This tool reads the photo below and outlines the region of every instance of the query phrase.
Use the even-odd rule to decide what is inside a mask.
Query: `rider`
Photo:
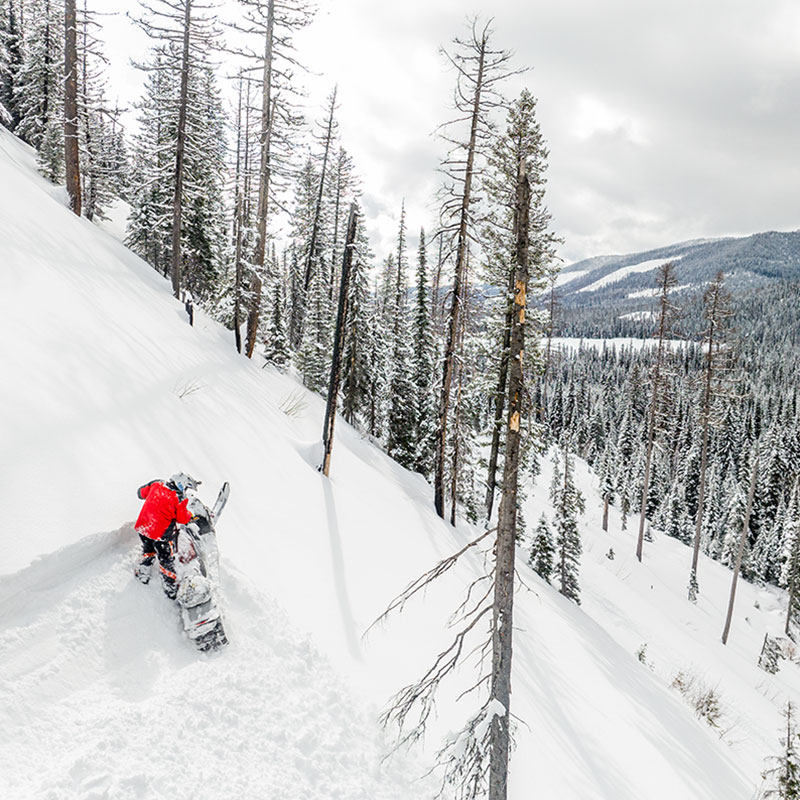
[[[164,590],[168,597],[174,600],[178,589],[174,563],[175,541],[179,524],[188,524],[193,516],[187,507],[189,499],[186,491],[196,489],[200,482],[180,471],[166,481],[154,480],[138,489],[137,496],[145,501],[134,527],[140,538],[142,546],[142,558],[135,571],[136,577],[145,585],[150,579],[152,565],[157,555]]]

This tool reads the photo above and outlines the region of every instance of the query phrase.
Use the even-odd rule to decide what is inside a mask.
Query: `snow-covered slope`
[[[302,390],[295,381],[236,355],[230,334],[198,312],[192,329],[165,281],[105,232],[70,214],[35,171],[29,150],[0,129],[0,256],[4,289],[0,299],[0,411],[0,547],[0,796],[16,798],[419,798],[432,796],[436,780],[420,780],[445,732],[457,729],[476,707],[478,699],[452,700],[475,676],[465,667],[445,691],[426,746],[381,767],[386,743],[375,717],[391,693],[418,676],[449,641],[446,620],[484,561],[477,553],[365,641],[362,632],[406,583],[475,535],[466,525],[453,530],[434,515],[426,482],[400,468],[341,421],[329,481],[316,472],[323,405],[319,398],[305,394],[306,409],[286,414]],[[723,568],[703,560],[699,607],[682,602],[684,578],[677,566],[686,551],[671,541],[655,541],[642,568],[626,556],[633,547],[631,533],[600,534],[594,509],[584,521],[583,607],[567,602],[519,561],[525,584],[517,598],[513,709],[518,718],[510,797],[597,800],[750,799],[763,755],[770,749],[782,696],[798,688],[791,666],[773,679],[753,667],[765,626],[777,626],[777,595],[742,588],[739,617],[727,652],[717,644]],[[181,637],[176,611],[153,584],[143,588],[130,573],[137,545],[129,523],[137,514],[136,486],[182,468],[202,479],[201,495],[210,500],[222,480],[231,480],[232,495],[219,526],[223,587],[231,646],[217,655],[200,655]],[[746,721],[722,742],[669,686],[674,666],[694,665]],[[545,505],[544,477],[532,493],[527,518],[534,521]],[[655,669],[640,664],[632,651],[645,641]],[[612,562],[604,557],[610,542],[620,555]]]
[[[718,271],[724,271],[729,289],[737,290],[768,285],[774,281],[800,279],[800,231],[780,232],[772,231],[740,238],[700,239],[674,244],[648,251],[630,254],[592,257],[566,266],[558,278],[559,293],[566,306],[592,306],[607,307],[612,303],[627,310],[634,310],[629,300],[647,295],[641,293],[651,290],[654,284],[653,270],[667,261],[675,262],[675,272],[683,290],[695,292],[711,280]]]

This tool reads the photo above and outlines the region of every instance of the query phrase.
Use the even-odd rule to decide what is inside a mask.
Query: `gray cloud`
[[[402,198],[406,199],[409,231],[414,235],[422,224],[430,229],[435,219],[433,198],[440,179],[435,170],[445,146],[430,134],[448,117],[454,79],[437,50],[455,35],[465,35],[467,14],[494,15],[495,45],[516,51],[515,64],[534,68],[507,88],[513,94],[525,83],[539,99],[539,120],[550,149],[547,199],[556,232],[566,240],[561,255],[568,261],[603,253],[622,253],[695,237],[745,234],[768,229],[795,229],[800,226],[798,143],[800,139],[800,4],[787,0],[758,4],[748,0],[674,0],[669,5],[645,0],[525,0],[504,0],[466,5],[458,0],[406,0],[397,4],[372,0],[338,0],[323,5],[313,26],[296,39],[303,58],[317,74],[308,77],[310,118],[316,116],[334,82],[339,82],[341,134],[363,178],[369,228],[379,257],[392,248]]]

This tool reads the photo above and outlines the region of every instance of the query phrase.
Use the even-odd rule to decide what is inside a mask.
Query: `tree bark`
[[[505,406],[505,395],[508,372],[511,331],[513,323],[514,305],[513,299],[515,274],[513,269],[509,275],[508,294],[503,337],[502,351],[498,381],[495,397],[495,412],[489,460],[485,506],[487,525],[490,521],[494,503],[494,495],[497,484],[496,478],[503,413]]]
[[[434,501],[436,513],[444,519],[444,474],[446,458],[447,429],[450,400],[450,391],[453,375],[456,346],[459,330],[463,286],[466,276],[466,255],[468,243],[467,226],[471,194],[478,126],[481,109],[481,98],[487,42],[485,36],[481,39],[478,68],[475,85],[462,198],[460,206],[460,216],[457,243],[453,295],[448,324],[448,331],[444,355],[443,378],[440,399],[439,426],[434,482]]]
[[[319,231],[322,203],[330,146],[332,138],[337,89],[336,85],[332,94],[326,131],[324,152],[317,197],[304,273],[303,286],[303,291],[299,299],[299,305],[293,308],[293,323],[291,327],[291,333],[292,345],[296,348],[300,346],[303,329],[308,290],[310,285],[313,265],[316,258],[317,242]]]
[[[493,714],[490,727],[490,765],[489,800],[506,800],[508,768],[512,651],[514,576],[518,480],[524,388],[523,361],[525,333],[528,271],[530,188],[525,162],[521,159],[519,169],[515,218],[516,238],[514,300],[514,316],[509,356],[508,414],[502,497],[499,513],[496,552],[492,647],[493,654],[490,699],[495,705],[490,705],[489,713]]]
[[[189,73],[191,16],[192,0],[184,0],[184,23],[181,68],[181,76],[177,138],[173,205],[171,278],[174,297],[180,298],[181,291],[181,264],[182,260],[181,247],[182,206],[187,109],[188,103],[188,83]]]
[[[542,380],[542,398],[541,407],[539,410],[539,418],[541,422],[545,422],[547,415],[547,396],[549,385],[549,378],[551,370],[552,343],[556,303],[555,286],[551,285],[549,300],[546,349],[545,349],[544,372]]]
[[[347,317],[349,294],[349,279],[356,233],[357,215],[354,202],[350,207],[346,238],[343,256],[338,309],[330,377],[323,434],[324,454],[321,470],[325,476],[329,476],[330,463],[332,451],[338,394],[341,377],[341,362]]]
[[[657,406],[659,401],[659,395],[664,344],[667,324],[668,304],[668,294],[671,283],[671,264],[664,265],[660,274],[660,314],[657,351],[652,384],[650,413],[648,423],[648,435],[642,497],[639,524],[636,553],[637,559],[641,562],[642,558],[647,501],[650,479],[652,454],[654,442]]]
[[[731,625],[734,607],[736,590],[744,548],[748,533],[758,470],[758,459],[755,457],[752,469],[745,516],[740,538],[732,580],[726,619],[722,636],[722,643],[726,645]]]
[[[706,361],[703,397],[701,408],[703,426],[698,503],[690,579],[689,600],[696,599],[693,595],[697,585],[697,571],[699,559],[699,552],[704,510],[710,416],[712,393],[713,368],[714,364],[713,351],[715,340],[715,324],[716,298],[709,319],[708,350]]]
[[[238,97],[235,187],[234,239],[235,259],[234,299],[233,322],[236,348],[238,353],[242,353],[241,321],[242,254],[243,200],[243,192],[241,184],[242,132],[242,77],[240,74]],[[245,138],[245,152],[249,143]]]
[[[262,290],[262,281],[259,271],[263,270],[266,248],[269,189],[271,177],[271,147],[273,118],[272,79],[274,52],[274,0],[269,0],[267,7],[267,29],[265,37],[264,69],[263,74],[261,131],[260,136],[260,158],[256,245],[254,253],[254,262],[250,288],[250,304],[248,314],[245,353],[248,358],[252,358],[257,339],[260,313]]]
[[[65,90],[64,105],[64,128],[66,185],[70,208],[76,215],[81,216],[81,195],[78,134],[78,92],[77,21],[75,0],[65,0],[65,14],[64,85]]]

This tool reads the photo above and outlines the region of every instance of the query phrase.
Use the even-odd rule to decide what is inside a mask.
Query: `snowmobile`
[[[219,603],[219,559],[215,528],[215,524],[227,500],[230,486],[225,482],[211,510],[195,495],[190,496],[188,506],[193,518],[187,525],[179,527],[176,543],[176,559],[175,564],[178,586],[176,598],[186,633],[201,651],[216,650],[228,643]]]

